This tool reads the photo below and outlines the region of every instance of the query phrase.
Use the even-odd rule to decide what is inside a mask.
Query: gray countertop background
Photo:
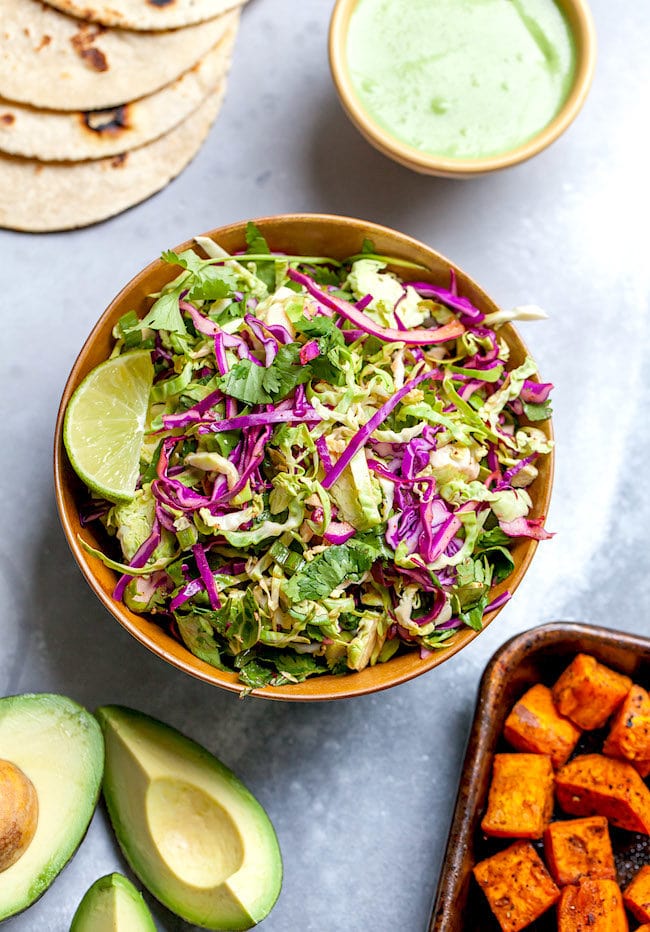
[[[650,102],[650,5],[636,0],[591,0],[600,44],[595,84],[583,112],[564,137],[528,164],[468,183],[421,177],[387,160],[365,143],[343,114],[330,78],[325,47],[332,3],[325,0],[252,0],[244,14],[224,109],[207,142],[189,168],[164,191],[115,219],[79,232],[36,236],[0,231],[4,420],[0,477],[0,687],[3,694],[45,690],[67,694],[89,707],[112,702],[134,706],[176,726],[209,747],[246,782],[268,810],[279,835],[285,866],[284,888],[274,912],[261,924],[265,932],[425,932],[437,881],[479,678],[488,658],[510,635],[552,619],[578,619],[650,635],[649,352],[648,296],[650,279],[648,153]],[[524,583],[493,625],[465,650],[435,671],[390,691],[355,700],[299,705],[238,698],[185,676],[148,652],[119,627],[86,585],[64,541],[54,503],[51,462],[53,427],[60,394],[77,352],[98,316],[121,286],[164,249],[225,222],[290,211],[344,213],[393,226],[432,245],[475,277],[501,306],[536,302],[548,310],[549,321],[520,326],[545,379],[555,382],[556,483],[547,526],[558,534],[540,547]],[[6,932],[65,932],[81,896],[96,877],[125,868],[101,806],[77,855],[38,904],[5,924]],[[152,902],[159,930],[190,928]]]

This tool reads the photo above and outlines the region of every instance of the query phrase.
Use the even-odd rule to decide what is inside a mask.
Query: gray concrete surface
[[[498,175],[464,183],[420,177],[390,162],[368,146],[344,117],[331,83],[326,54],[327,25],[332,4],[323,0],[252,0],[243,17],[225,108],[195,162],[163,192],[113,220],[79,232],[38,237],[0,231],[3,422],[0,480],[0,688],[3,694],[31,691],[63,692],[92,708],[109,701],[132,705],[172,723],[211,748],[246,781],[269,811],[279,834],[285,865],[284,891],[263,932],[418,932],[425,930],[435,890],[480,673],[494,650],[512,634],[551,619],[580,619],[650,635],[649,357],[648,116],[650,112],[650,6],[630,0],[592,0],[601,49],[596,80],[584,111],[564,137],[532,162]],[[423,239],[464,267],[501,305],[535,302],[547,308],[550,320],[521,327],[546,379],[555,382],[556,484],[548,525],[558,535],[540,548],[524,584],[493,626],[442,668],[389,692],[351,701],[309,706],[242,700],[190,679],[147,652],[119,627],[90,592],[68,550],[55,511],[51,473],[52,432],[58,401],[70,367],[92,324],[119,288],[163,249],[227,221],[295,210],[339,212],[378,221]],[[101,873],[126,869],[100,806],[79,853],[38,904],[5,924],[6,932],[65,932],[82,893]],[[173,931],[189,928],[153,903],[159,929]]]

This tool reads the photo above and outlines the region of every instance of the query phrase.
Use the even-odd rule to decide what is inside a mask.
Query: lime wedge
[[[105,361],[91,371],[75,391],[66,409],[63,438],[70,461],[76,473],[92,491],[112,501],[123,501],[133,499],[139,474],[140,453],[144,435],[149,396],[153,381],[154,371],[148,351],[136,351]]]

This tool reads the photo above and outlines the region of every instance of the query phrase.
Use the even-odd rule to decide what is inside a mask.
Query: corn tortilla
[[[182,27],[211,19],[237,6],[246,0],[109,0],[105,3],[100,0],[45,0],[52,6],[70,15],[109,26],[135,30],[162,30]]]
[[[165,135],[139,148],[113,157],[83,162],[44,162],[0,154],[0,226],[20,231],[37,232],[57,231],[83,227],[108,218],[147,198],[162,188],[188,164],[200,148],[220,108],[224,89],[222,84],[221,93],[208,96],[189,117]]]
[[[210,92],[214,92],[227,73],[236,34],[235,25],[215,47],[196,65],[175,81],[149,96],[107,110],[70,112],[38,109],[0,99],[0,150],[10,154],[47,161],[73,160],[79,161],[110,156],[141,146],[166,133],[192,113]]]
[[[236,10],[199,24],[182,29],[147,33],[107,28],[70,17],[36,0],[1,0],[2,14],[0,21],[0,97],[40,108],[78,111],[112,108],[153,93],[193,67],[226,33],[239,18]]]

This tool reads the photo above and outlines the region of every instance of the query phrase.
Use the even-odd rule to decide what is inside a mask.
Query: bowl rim
[[[368,142],[385,155],[404,166],[421,173],[453,178],[469,178],[504,169],[528,160],[550,146],[572,123],[582,108],[592,84],[596,64],[597,42],[594,21],[587,0],[557,0],[568,22],[576,44],[576,67],[571,90],[555,117],[529,140],[519,146],[496,155],[470,159],[454,159],[425,152],[399,140],[377,123],[362,105],[354,88],[347,64],[346,45],[347,32],[351,16],[359,0],[336,0],[330,22],[328,45],[331,74],[340,100],[348,116]]]
[[[498,615],[500,608],[484,616],[482,630],[461,629],[445,647],[412,665],[406,664],[405,658],[412,658],[416,652],[406,652],[380,665],[338,676],[326,674],[308,679],[301,683],[249,689],[233,674],[222,671],[198,658],[146,615],[137,615],[115,600],[100,584],[93,566],[101,563],[86,553],[77,537],[78,516],[68,478],[76,479],[63,444],[63,426],[66,407],[75,389],[96,363],[89,365],[89,357],[97,342],[118,318],[117,311],[124,300],[156,271],[169,267],[171,280],[173,269],[158,257],[129,280],[112,300],[92,328],[76,358],[65,384],[58,410],[54,434],[53,464],[55,496],[59,516],[68,545],[88,584],[107,610],[137,640],[160,658],[195,678],[238,694],[244,693],[275,700],[306,701],[322,701],[367,695],[404,683],[424,673],[455,655],[478,636]],[[401,252],[442,263],[455,272],[461,285],[468,283],[486,305],[496,310],[497,306],[485,291],[457,265],[424,243],[393,229],[365,220],[329,214],[298,213],[266,216],[252,220],[264,232],[264,226],[281,227],[285,225],[336,225],[349,228],[363,236],[387,235],[400,241]],[[538,541],[526,538],[521,560],[502,587],[514,593],[524,577],[537,548]],[[553,484],[555,455],[553,450],[545,458],[546,482],[540,486],[534,514],[547,515]],[[247,221],[238,221],[200,234],[220,241],[230,235],[243,236]],[[373,672],[380,669],[395,669],[396,664],[400,669],[389,680],[374,682]],[[528,348],[515,328],[506,323],[507,329],[529,356]],[[543,422],[549,439],[553,439],[553,423],[551,419]],[[191,239],[173,249],[179,252],[196,244]]]

